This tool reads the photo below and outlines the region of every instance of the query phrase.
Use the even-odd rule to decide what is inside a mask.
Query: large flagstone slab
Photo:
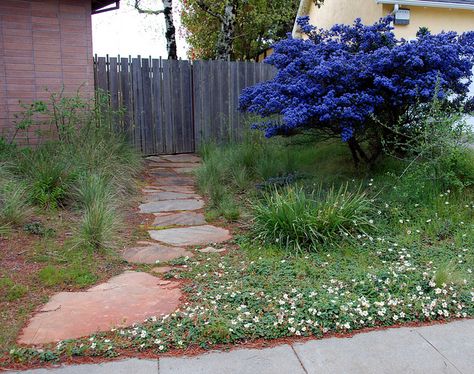
[[[146,243],[148,244],[139,247],[129,248],[124,251],[122,255],[125,260],[131,263],[144,264],[155,264],[158,262],[166,262],[177,258],[186,256],[190,257],[194,254],[188,251],[183,248],[177,247],[171,247],[163,245],[156,243]]]
[[[231,236],[228,230],[210,225],[204,225],[202,226],[195,226],[180,228],[175,228],[160,230],[150,230],[149,233],[152,239],[171,245],[181,246],[202,245],[212,243],[219,243],[231,239]]]
[[[186,199],[195,198],[199,198],[200,196],[196,194],[183,193],[168,191],[159,192],[161,191],[156,191],[151,193],[147,193],[143,198],[144,201],[149,202],[159,201],[170,200]]]
[[[144,319],[170,313],[177,309],[181,295],[179,285],[175,282],[165,281],[146,273],[136,272],[127,272],[112,278],[107,282],[91,288],[82,292],[60,292],[51,297],[50,301],[42,307],[23,330],[18,342],[29,345],[49,343],[69,339],[78,338],[92,334],[98,331],[107,331],[114,327],[129,326],[143,321]]]
[[[160,158],[172,162],[198,163],[202,160],[199,157],[193,154],[177,154],[175,155],[164,155],[160,156]]]
[[[178,176],[178,175],[174,177],[157,177],[154,182],[154,185],[158,187],[163,186],[194,186],[195,183],[193,178],[192,177],[184,176]]]
[[[184,199],[180,200],[171,200],[157,201],[145,203],[140,205],[139,208],[141,213],[155,213],[176,211],[191,210],[196,210],[200,209],[204,206],[204,202],[202,200],[194,199]]]
[[[202,225],[206,224],[205,216],[201,213],[191,212],[180,212],[178,213],[158,213],[153,223],[153,226],[174,226],[172,225],[181,226],[189,226]]]
[[[167,162],[155,162],[151,164],[152,168],[169,168],[173,169],[180,168],[190,168],[195,169],[200,167],[200,164],[198,163],[175,162],[169,162],[165,161]]]
[[[174,192],[181,193],[194,194],[195,190],[193,186],[174,186],[170,185],[168,186],[147,186],[142,189],[142,192],[146,194],[151,193],[164,192],[168,191],[169,192]]]

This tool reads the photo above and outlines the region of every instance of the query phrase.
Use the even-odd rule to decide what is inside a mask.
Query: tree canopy
[[[191,58],[201,58],[205,59],[222,58],[219,47],[223,43],[229,43],[229,58],[246,60],[255,58],[260,52],[285,37],[292,29],[300,0],[181,0],[183,5],[182,22],[186,30],[187,40],[191,48],[189,53]]]
[[[363,25],[359,18],[351,25],[335,25],[329,30],[318,29],[310,25],[308,17],[302,17],[299,21],[301,29],[308,36],[306,40],[289,38],[276,44],[272,55],[265,60],[277,68],[278,72],[273,80],[258,84],[243,91],[240,100],[240,109],[267,117],[277,114],[282,116],[282,121],[268,121],[255,125],[265,131],[266,136],[289,135],[307,130],[315,130],[328,136],[337,137],[348,143],[356,162],[359,157],[367,161],[379,155],[385,141],[401,136],[407,136],[418,126],[423,108],[429,106],[435,96],[447,108],[458,110],[466,105],[474,60],[474,31],[460,35],[454,32],[444,32],[433,36],[427,29],[420,30],[415,40],[397,40],[392,30],[390,17],[381,20],[373,25]],[[359,144],[367,140],[371,144],[372,156],[366,155]]]

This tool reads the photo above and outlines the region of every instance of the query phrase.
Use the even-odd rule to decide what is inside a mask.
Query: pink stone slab
[[[177,154],[175,155],[163,155],[159,158],[164,159],[170,162],[176,162],[193,163],[197,163],[201,161],[201,159],[197,156],[193,154]]]
[[[202,200],[194,199],[184,199],[180,200],[171,200],[157,201],[145,203],[140,205],[139,208],[141,213],[155,213],[176,211],[191,210],[196,210],[200,209],[204,206],[204,202]]]
[[[160,230],[150,230],[149,233],[152,239],[171,245],[181,246],[202,245],[212,243],[217,243],[224,242],[232,238],[228,230],[210,225],[204,225],[202,226],[195,226],[180,228],[175,228]]]
[[[174,226],[172,225],[181,226],[189,226],[202,225],[206,224],[205,216],[201,213],[191,212],[180,212],[178,213],[158,213],[153,223],[153,226]]]
[[[151,166],[153,168],[157,167],[158,168],[165,168],[169,169],[184,168],[189,168],[196,169],[200,167],[202,165],[199,163],[189,163],[169,162],[155,162],[157,163],[152,163]]]
[[[194,172],[195,168],[185,167],[182,167],[178,168],[173,168],[174,171],[179,174],[190,174]]]
[[[114,327],[127,326],[141,322],[146,318],[168,314],[177,309],[181,293],[177,283],[162,280],[147,273],[133,272],[127,272],[112,278],[107,282],[83,292],[60,292],[53,296],[47,304],[42,307],[23,330],[18,342],[29,345],[42,344],[83,337],[99,331],[106,331]]]
[[[151,193],[164,192],[168,191],[169,192],[183,193],[194,194],[195,190],[193,186],[174,186],[170,185],[170,186],[159,186],[153,187],[155,186],[146,186],[148,187],[142,189],[142,192],[146,194]]]
[[[188,199],[191,198],[199,198],[200,196],[196,194],[183,193],[168,191],[156,191],[152,193],[148,193],[143,196],[142,200],[148,202],[158,201],[169,200]]]
[[[226,250],[226,248],[215,248],[211,246],[208,246],[208,247],[200,249],[199,250],[200,252],[205,253],[218,253],[225,252]]]
[[[176,258],[188,256],[188,257],[192,257],[193,253],[188,251],[183,248],[177,247],[171,247],[163,245],[157,243],[153,243],[148,245],[126,249],[123,253],[122,256],[125,260],[131,263],[144,264],[155,264],[158,262],[166,262]]]
[[[190,177],[186,176],[178,176],[178,175],[174,177],[157,177],[155,181],[154,182],[155,186],[159,187],[162,186],[194,186],[194,179]]]

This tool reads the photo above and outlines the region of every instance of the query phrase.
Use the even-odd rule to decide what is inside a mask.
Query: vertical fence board
[[[192,80],[191,66],[189,62],[184,60],[179,62],[180,66],[181,87],[182,101],[182,109],[183,143],[183,152],[195,152],[194,139],[193,110],[192,85],[191,78]]]
[[[171,70],[170,61],[166,60],[162,60],[163,78],[163,103],[165,139],[165,153],[174,153],[176,148],[174,144],[173,127],[172,97],[171,74],[172,74]]]
[[[163,124],[162,82],[161,65],[159,59],[152,59],[152,70],[153,74],[152,83],[152,102],[153,118],[152,116],[154,130],[153,135],[155,153],[160,154],[164,153],[164,144],[163,137],[164,139]]]
[[[202,114],[203,112],[202,108],[203,108],[202,102],[203,98],[202,93],[202,61],[195,61],[193,65],[192,74],[192,95],[193,103],[192,101],[193,111],[193,130],[194,146],[197,150],[201,145],[201,130],[203,122]]]
[[[123,128],[128,140],[131,141],[132,138],[131,133],[133,125],[132,119],[133,111],[133,106],[131,103],[130,87],[129,66],[129,62],[128,58],[121,58],[120,63],[120,91],[121,95],[120,102],[121,108],[123,111]]]
[[[107,92],[108,91],[107,72],[107,65],[106,58],[104,57],[98,57],[97,62],[97,84],[98,88]]]
[[[153,109],[151,104],[152,100],[151,95],[152,91],[151,90],[150,63],[149,59],[142,59],[142,67],[141,71],[142,81],[142,100],[143,104],[142,111],[143,124],[142,133],[143,138],[142,142],[145,154],[155,154],[154,146],[153,137],[152,109]]]

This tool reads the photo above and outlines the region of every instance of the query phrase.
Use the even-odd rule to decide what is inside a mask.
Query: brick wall
[[[15,114],[21,110],[20,102],[27,104],[34,100],[46,100],[51,92],[58,92],[64,87],[65,94],[73,94],[82,84],[81,93],[86,97],[90,97],[93,91],[92,43],[91,18],[91,0],[0,0],[0,136],[8,137],[11,133]],[[35,140],[35,132],[33,128],[29,138]]]

